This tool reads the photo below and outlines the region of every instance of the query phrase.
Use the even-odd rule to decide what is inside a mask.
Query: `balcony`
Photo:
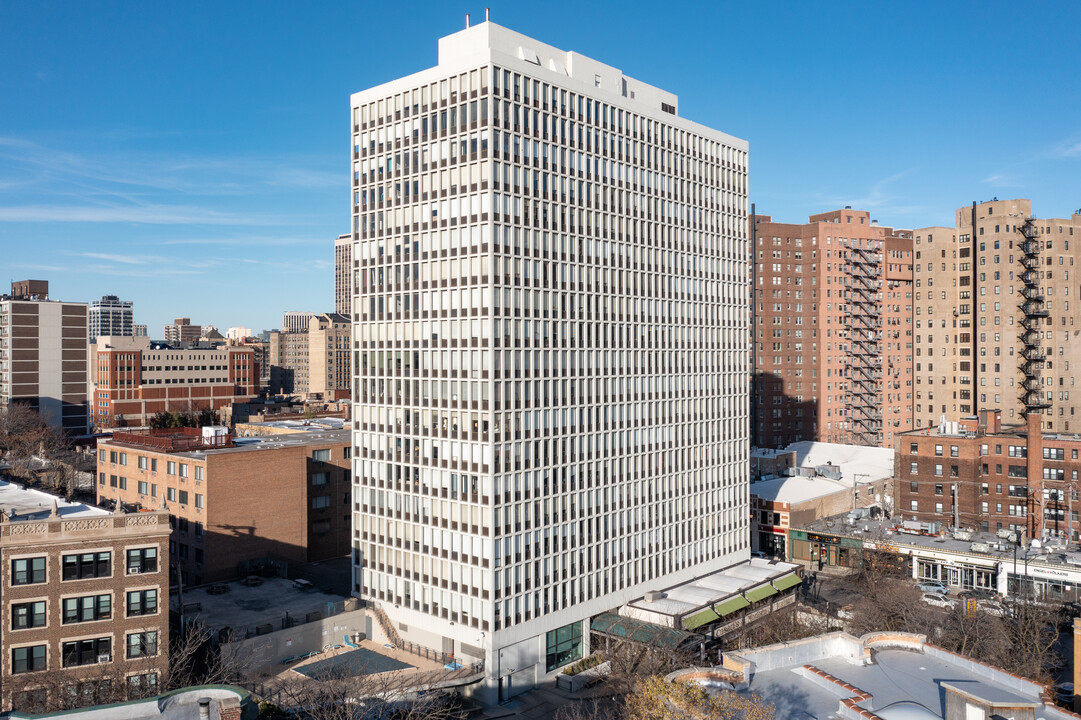
[[[234,447],[232,436],[226,432],[220,435],[204,435],[201,428],[169,428],[167,429],[154,429],[142,431],[124,431],[113,432],[112,437],[113,442],[167,452],[181,452]]]

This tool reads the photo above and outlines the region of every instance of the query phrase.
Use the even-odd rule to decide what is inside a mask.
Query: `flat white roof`
[[[784,476],[753,482],[750,486],[750,494],[764,500],[793,504],[812,500],[839,492],[846,492],[851,493],[852,488],[851,484],[833,480],[825,477],[792,477]]]
[[[839,467],[843,480],[850,488],[854,477],[860,482],[869,482],[892,477],[893,473],[895,453],[893,449],[811,441],[802,441],[791,444],[782,450],[774,450],[762,448],[752,448],[751,454],[752,458],[761,459],[775,458],[781,455],[794,452],[796,456],[796,467],[812,468],[823,465],[833,465]]]
[[[13,512],[16,520],[38,520],[47,519],[51,514],[55,504],[61,517],[65,518],[81,516],[106,515],[110,513],[101,508],[76,502],[70,502],[48,493],[33,489],[27,489],[22,485],[4,480],[0,480],[0,507],[11,519]]]
[[[661,599],[653,601],[640,598],[627,604],[634,608],[664,615],[683,615],[759,585],[797,569],[797,564],[770,561],[760,558],[751,558],[749,562],[733,566],[663,591]]]

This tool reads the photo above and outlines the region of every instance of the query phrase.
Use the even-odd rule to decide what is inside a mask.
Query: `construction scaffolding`
[[[882,243],[878,241],[863,241],[865,246],[857,246],[858,239],[849,247],[846,268],[849,293],[846,314],[849,337],[850,356],[847,401],[850,414],[850,430],[855,443],[867,445],[879,445],[882,440],[882,292]]]

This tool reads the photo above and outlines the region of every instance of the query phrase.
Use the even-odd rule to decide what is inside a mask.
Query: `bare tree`
[[[658,675],[639,681],[626,701],[626,718],[637,720],[770,720],[774,720],[776,716],[772,705],[756,695],[746,697],[733,692],[710,693],[697,684],[688,682],[669,682]]]

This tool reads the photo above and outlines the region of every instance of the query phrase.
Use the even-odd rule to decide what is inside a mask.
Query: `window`
[[[176,471],[177,463],[174,461],[167,461],[167,473],[170,475],[176,475]]]
[[[179,473],[180,477],[185,478],[189,477],[189,468],[187,464],[179,464]]]
[[[178,493],[179,498],[178,502],[182,505],[188,505],[189,496],[188,491],[180,490]]]
[[[157,602],[157,589],[151,589],[149,590],[133,591],[127,593],[127,616],[131,617],[156,614],[158,609]]]
[[[143,697],[152,696],[157,694],[158,677],[157,673],[153,673],[140,674],[129,676],[127,679],[130,694],[135,697]]]
[[[143,481],[138,481],[138,493],[141,495],[147,495],[149,492],[149,486],[147,482]]]
[[[16,674],[41,670],[46,669],[46,644],[26,647],[16,648],[12,649],[12,673]]]
[[[910,454],[918,454],[918,444],[916,443],[910,443]]]
[[[197,493],[195,495],[195,508],[204,508],[204,495]]]
[[[937,476],[942,476],[943,474],[943,465],[941,464],[936,464],[935,467],[934,474]]]
[[[321,449],[313,451],[312,459],[316,461],[329,462],[331,459],[331,451],[328,449]]]
[[[151,468],[151,472],[157,472],[157,459],[153,458],[150,461]]]
[[[126,657],[129,659],[154,656],[158,653],[157,642],[158,635],[156,631],[147,631],[149,632],[135,633],[127,635],[127,650]]]
[[[942,456],[943,454],[943,446],[941,445],[935,445],[935,456]]]
[[[36,601],[32,602],[12,604],[12,630],[31,629],[29,628],[44,627],[46,624],[46,601]]]
[[[328,473],[324,472],[317,473],[313,473],[311,477],[311,482],[313,486],[321,486],[327,484],[328,477]]]
[[[176,489],[171,487],[167,489],[167,501],[172,502],[176,502]]]
[[[910,474],[914,474],[912,475],[918,474],[918,464],[917,462],[914,462],[910,463]]]
[[[146,470],[148,466],[148,458],[144,456],[139,456],[137,460],[137,464],[138,468],[142,470]]]
[[[581,622],[576,622],[546,633],[546,667],[549,672],[557,668],[579,659],[582,653],[582,639]]]
[[[11,584],[14,586],[19,585],[36,584],[46,582],[46,556],[12,560],[11,573]]]
[[[148,573],[157,572],[158,566],[158,550],[154,547],[149,548],[133,549],[127,550],[127,574],[133,574]]]
[[[201,466],[195,466],[195,480],[200,481],[204,479],[204,468]]]
[[[910,509],[913,513],[918,511],[918,502],[915,500],[911,500],[910,503]]]
[[[111,661],[111,637],[81,640],[70,642],[64,642],[62,646],[63,666],[68,667],[86,665]]]
[[[959,456],[959,448],[955,445],[950,445],[950,456],[955,458]]]
[[[92,578],[111,577],[111,552],[105,551],[94,553],[86,553],[75,555],[63,555],[63,564],[62,575],[64,581]]]
[[[102,595],[68,598],[63,599],[62,603],[63,613],[63,624],[69,624],[95,621],[111,618],[111,595],[107,594]]]
[[[330,505],[330,496],[328,495],[319,496],[313,497],[312,502],[312,508],[317,509],[328,508]]]

